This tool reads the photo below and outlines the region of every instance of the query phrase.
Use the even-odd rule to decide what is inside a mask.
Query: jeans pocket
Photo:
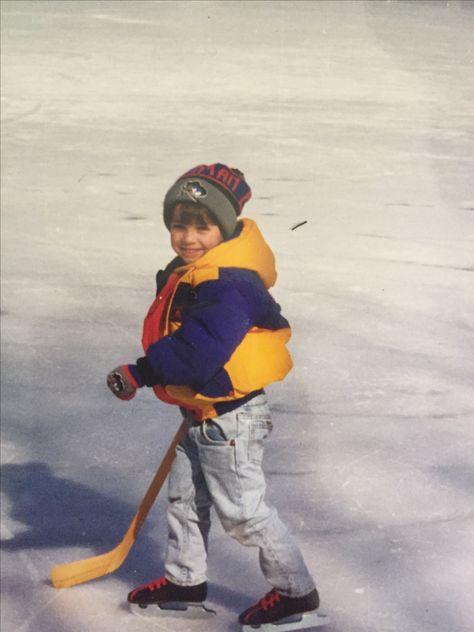
[[[265,439],[269,436],[273,428],[270,414],[250,414],[242,413],[238,415],[239,421],[246,423],[248,430],[248,458],[250,462],[257,464],[261,464],[263,460],[264,444]]]
[[[228,438],[224,430],[219,423],[211,419],[202,421],[200,428],[201,441],[208,445],[234,445],[235,441]]]

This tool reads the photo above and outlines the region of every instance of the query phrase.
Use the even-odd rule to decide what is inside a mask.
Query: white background
[[[125,565],[112,576],[67,590],[53,590],[48,579],[52,565],[108,551],[121,539],[179,422],[176,412],[142,391],[132,403],[119,403],[104,387],[109,369],[140,356],[141,321],[154,295],[154,273],[172,257],[160,212],[164,193],[179,175],[196,164],[220,161],[244,170],[254,194],[245,212],[257,221],[277,256],[279,278],[274,294],[292,325],[295,368],[287,379],[269,389],[276,426],[265,453],[269,496],[298,538],[321,594],[323,611],[332,616],[329,632],[471,632],[474,627],[473,585],[474,251],[473,224],[474,2],[216,2],[8,1],[2,3],[2,246],[2,546],[2,632],[237,631],[236,615],[269,589],[260,575],[256,553],[230,540],[215,520],[210,540],[209,600],[220,614],[210,623],[160,619],[151,623],[129,614],[123,602],[130,588],[161,575],[166,536],[166,492],[162,493]]]

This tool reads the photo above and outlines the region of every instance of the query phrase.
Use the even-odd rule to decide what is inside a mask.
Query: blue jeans
[[[169,538],[165,569],[166,578],[182,586],[198,584],[206,580],[208,535],[210,527],[210,510],[213,505],[225,531],[243,545],[258,547],[261,570],[270,585],[286,596],[301,597],[313,590],[314,584],[298,547],[274,507],[264,500],[266,486],[262,466],[264,441],[273,429],[266,395],[259,395],[250,401],[230,412],[196,425],[188,418],[188,431],[180,444],[170,473],[168,487],[169,504],[168,511]]]

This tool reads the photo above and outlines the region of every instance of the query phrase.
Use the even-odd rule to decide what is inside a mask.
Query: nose
[[[198,233],[197,232],[196,228],[192,225],[187,225],[183,235],[183,243],[193,243],[196,239]]]

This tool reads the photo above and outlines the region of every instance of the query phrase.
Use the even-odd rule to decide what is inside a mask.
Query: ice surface
[[[145,621],[128,613],[123,600],[130,587],[159,575],[166,541],[165,494],[160,497],[127,562],[111,577],[57,592],[49,583],[50,566],[110,550],[123,535],[178,424],[176,414],[145,392],[127,405],[113,399],[104,386],[106,371],[139,355],[141,320],[153,296],[154,272],[172,256],[159,214],[163,194],[178,175],[195,164],[220,160],[243,169],[255,193],[247,212],[258,221],[278,258],[279,280],[274,293],[292,324],[295,368],[286,381],[269,388],[276,426],[266,453],[269,495],[297,536],[321,593],[324,611],[331,615],[330,632],[471,632],[474,628],[473,575],[474,261],[474,68],[474,2],[47,2],[2,2],[2,357],[2,632],[237,631],[236,615],[266,591],[255,553],[228,539],[215,521],[210,550],[210,603],[220,614],[213,622]]]

